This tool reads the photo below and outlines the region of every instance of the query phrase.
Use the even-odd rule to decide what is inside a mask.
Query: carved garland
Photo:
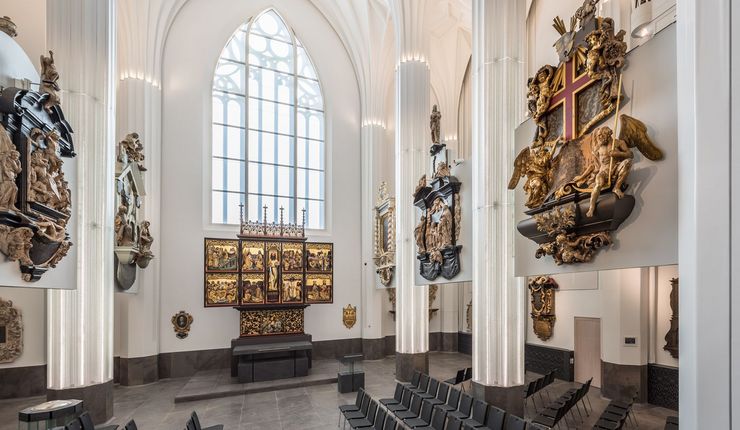
[[[14,307],[12,301],[7,301],[0,298],[0,337],[3,341],[0,344],[0,363],[9,363],[14,361],[22,354],[23,348],[23,331],[22,318],[20,310]]]

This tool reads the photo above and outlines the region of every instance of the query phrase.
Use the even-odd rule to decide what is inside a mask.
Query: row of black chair
[[[467,429],[494,430],[523,430],[527,428],[526,421],[516,416],[507,414],[504,410],[497,408],[463,393],[449,385],[427,375],[416,372],[410,384],[397,383],[393,398],[380,399],[379,403],[388,411],[388,415],[392,414],[405,426],[413,429],[434,430],[457,430],[463,428]]]
[[[589,411],[584,400],[588,400],[590,406],[590,400],[586,397],[590,389],[592,378],[578,388],[570,389],[558,399],[550,403],[532,422],[551,428],[558,426],[560,429],[560,421],[564,419],[568,428],[570,428],[570,424],[566,415],[570,414],[575,424],[575,415],[573,415],[573,407],[575,406],[577,411],[581,418],[581,422],[583,422],[583,416],[578,405],[579,401],[583,404],[584,410],[588,417]]]
[[[664,429],[665,430],[678,430],[679,428],[679,421],[678,417],[674,416],[670,416],[666,418],[666,423]]]
[[[633,405],[637,398],[637,392],[628,403],[614,400],[609,403],[600,416],[593,429],[600,430],[621,430],[630,416],[633,421],[636,428],[638,426],[632,410]]]
[[[119,427],[117,425],[101,426],[95,426],[88,412],[83,412],[80,416],[71,422],[64,426],[55,427],[50,430],[115,430]],[[133,429],[136,430],[135,423]],[[127,424],[126,430],[129,429]]]
[[[444,381],[444,382],[453,386],[456,386],[464,382],[472,379],[472,368],[468,367],[468,368],[458,370],[454,378],[450,378]],[[462,386],[463,390],[464,392],[464,386]]]
[[[351,429],[394,430],[397,428],[402,428],[397,420],[384,409],[361,388],[358,392],[355,403],[351,405],[343,405],[339,407],[340,414],[339,419],[338,426],[344,416],[344,429],[348,423]]]
[[[544,406],[544,401],[541,390],[553,383],[555,378],[555,370],[551,370],[551,371],[539,378],[528,383],[524,391],[524,405],[526,409],[528,399],[535,394],[538,393],[541,401]],[[532,398],[532,403],[535,409],[535,413],[537,410],[537,405],[534,398]],[[546,391],[549,400],[551,400],[549,395],[549,391]]]

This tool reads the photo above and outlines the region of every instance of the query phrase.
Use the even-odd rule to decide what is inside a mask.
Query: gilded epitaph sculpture
[[[3,88],[0,94],[0,250],[8,260],[19,262],[22,279],[30,282],[38,280],[50,268],[54,268],[66,255],[72,244],[66,228],[72,212],[71,205],[72,197],[63,167],[63,159],[75,157],[72,136],[72,130],[62,111],[59,96],[59,75],[54,64],[53,52],[48,56],[41,56],[41,69],[39,91],[11,87]],[[16,27],[6,18],[2,19],[3,31],[13,36]]]
[[[144,159],[143,146],[137,133],[129,133],[117,146],[116,169],[116,210],[114,223],[115,235],[115,255],[116,285],[119,290],[126,291],[131,288],[136,279],[137,267],[143,269],[147,267],[154,256],[151,250],[153,239],[150,232],[150,221],[142,220],[139,213],[145,192],[142,172],[146,170],[142,163]]]
[[[447,151],[444,143],[440,142],[439,123],[441,115],[435,104],[430,120],[432,146],[430,150],[433,172],[431,181],[427,181],[426,174],[421,177],[413,195],[415,205],[422,213],[414,231],[421,276],[430,281],[434,281],[440,276],[451,281],[460,271],[460,252],[463,246],[458,244],[461,222],[460,189],[462,184],[456,177],[451,175],[450,167],[447,161]]]
[[[557,265],[590,262],[598,251],[613,244],[612,234],[633,211],[636,199],[627,193],[629,175],[633,166],[636,150],[649,160],[659,160],[664,156],[649,137],[646,126],[636,119],[618,112],[623,101],[622,74],[627,48],[624,31],[615,32],[613,19],[595,16],[595,0],[587,0],[571,19],[568,28],[560,17],[555,18],[554,27],[561,36],[555,44],[560,60],[559,66],[543,65],[527,83],[527,104],[529,113],[536,126],[536,132],[531,145],[523,149],[516,158],[508,189],[515,189],[523,179],[528,219],[518,223],[518,232],[540,245],[534,257],[551,256]],[[614,129],[603,123],[614,113]]]
[[[382,182],[379,188],[379,192],[375,214],[374,239],[374,261],[376,268],[376,272],[382,285],[388,288],[392,283],[395,267],[395,199],[389,196],[386,182]]]
[[[556,318],[555,311],[555,291],[558,287],[557,283],[552,278],[545,276],[538,276],[529,280],[528,286],[531,296],[531,315],[533,322],[533,329],[535,333],[541,340],[546,341],[552,337]]]

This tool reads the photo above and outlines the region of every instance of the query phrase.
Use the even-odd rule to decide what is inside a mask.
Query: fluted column
[[[420,178],[426,171],[430,141],[428,128],[430,105],[430,70],[425,53],[423,24],[426,4],[426,0],[394,0],[391,4],[397,41],[395,148],[396,244],[397,257],[396,276],[396,376],[398,380],[409,381],[415,369],[428,373],[428,286],[415,286],[416,247],[414,237],[414,227],[418,221],[417,210],[412,203],[412,194]]]
[[[114,132],[115,8],[112,0],[48,0],[47,5],[47,47],[54,51],[62,89],[62,102],[67,118],[75,131],[77,174],[77,187],[73,192],[73,208],[78,218],[77,235],[72,241],[77,248],[77,289],[70,291],[52,290],[48,292],[47,309],[47,369],[48,399],[81,398],[97,422],[103,422],[113,415],[113,219],[114,189],[112,180],[114,169]]]
[[[509,0],[473,0],[473,56],[472,61],[473,99],[472,142],[473,184],[473,382],[475,395],[522,417],[523,406],[520,386],[524,384],[524,352],[526,320],[526,289],[522,282],[513,276],[513,248],[516,231],[514,219],[514,193],[507,190],[508,178],[514,157],[514,130],[523,118],[524,78],[524,33],[525,23],[524,2]]]

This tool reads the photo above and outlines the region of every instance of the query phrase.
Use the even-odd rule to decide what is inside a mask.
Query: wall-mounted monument
[[[614,233],[632,212],[636,199],[628,193],[628,182],[637,151],[650,160],[660,160],[664,154],[653,143],[644,124],[635,118],[618,113],[625,99],[622,83],[622,73],[627,48],[624,31],[615,32],[613,19],[596,17],[592,0],[587,0],[571,19],[569,29],[558,16],[555,20],[555,28],[561,36],[555,44],[560,60],[558,66],[544,65],[528,83],[527,103],[529,112],[537,128],[531,145],[523,149],[516,158],[509,188],[514,190],[523,177],[528,217],[516,226],[521,234],[539,245],[534,257],[551,256],[557,265],[591,262],[598,250],[612,245]],[[613,129],[603,123],[614,114]]]
[[[0,94],[0,250],[8,260],[19,262],[21,279],[27,282],[39,280],[45,272],[54,267],[66,256],[72,244],[68,230],[68,225],[72,212],[72,199],[68,181],[63,170],[64,158],[71,158],[75,156],[72,138],[72,130],[61,109],[58,83],[59,75],[54,64],[53,52],[48,56],[42,55],[39,91],[11,87],[3,88]]]
[[[114,254],[116,288],[120,291],[130,291],[136,279],[137,267],[143,269],[147,267],[154,256],[151,250],[153,239],[150,233],[150,221],[141,220],[139,213],[145,192],[142,174],[146,169],[142,164],[144,159],[143,146],[137,133],[130,133],[117,145],[116,172],[115,184],[116,188],[115,243]]]
[[[432,110],[430,125],[432,140],[430,151],[433,170],[432,180],[428,182],[426,174],[422,176],[413,194],[414,204],[421,212],[419,223],[415,227],[415,237],[417,248],[417,258],[420,263],[420,274],[426,280],[433,281],[440,276],[448,280],[453,279],[460,271],[460,253],[462,246],[458,242],[460,235],[461,219],[460,193],[461,183],[456,177],[451,175],[450,167],[448,163],[446,145],[440,141],[440,126],[441,114],[435,105]]]
[[[679,359],[679,308],[678,304],[679,296],[678,286],[679,282],[678,278],[672,278],[671,281],[670,303],[671,311],[670,327],[664,338],[666,342],[663,349],[669,352],[673,358]]]
[[[374,234],[374,260],[376,267],[376,272],[382,285],[389,288],[392,284],[395,267],[395,199],[389,196],[386,182],[382,182],[379,188],[379,192],[375,211]]]
[[[13,306],[12,301],[7,301],[0,298],[0,363],[9,363],[14,361],[21,356],[23,349],[23,328],[21,311]]]
[[[528,285],[531,295],[531,315],[533,322],[533,330],[540,340],[547,341],[552,337],[554,325],[556,320],[555,309],[555,290],[559,288],[553,277],[539,276],[529,280]]]

